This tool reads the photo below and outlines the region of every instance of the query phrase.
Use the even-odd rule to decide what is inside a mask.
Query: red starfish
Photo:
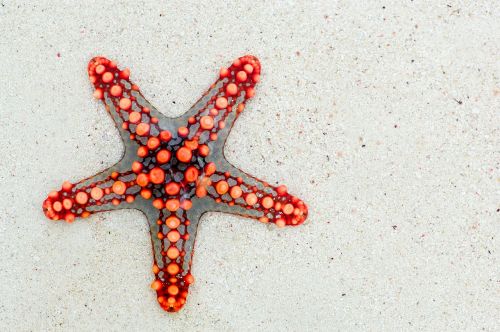
[[[88,65],[88,74],[95,89],[94,96],[102,101],[119,129],[125,145],[124,155],[118,163],[103,172],[74,184],[64,182],[60,191],[51,192],[43,204],[44,213],[49,219],[71,222],[77,217],[87,217],[92,213],[124,208],[134,208],[142,211],[147,217],[150,228],[154,257],[153,271],[156,277],[151,286],[157,293],[158,301],[163,309],[171,312],[180,310],[185,303],[189,285],[195,281],[190,271],[196,231],[201,215],[209,210],[231,213],[258,220],[263,223],[275,223],[278,227],[293,226],[303,223],[307,216],[307,207],[300,199],[287,193],[285,185],[274,187],[235,168],[224,157],[223,148],[230,129],[250,98],[254,96],[254,86],[259,81],[261,69],[259,61],[254,56],[244,56],[234,61],[229,68],[222,68],[218,79],[187,113],[177,118],[167,118],[155,109],[143,96],[136,85],[129,81],[129,69],[119,70],[115,62],[102,57],[93,58]]]

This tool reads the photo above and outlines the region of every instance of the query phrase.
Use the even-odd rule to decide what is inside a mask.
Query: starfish
[[[151,285],[157,294],[157,299],[161,307],[168,312],[178,312],[186,302],[189,287],[195,280],[190,271],[197,228],[201,216],[208,211],[224,212],[258,220],[262,223],[272,223],[279,227],[300,225],[307,217],[307,207],[303,201],[287,192],[286,186],[282,185],[275,187],[244,172],[231,165],[224,157],[224,144],[233,124],[255,93],[255,85],[260,79],[261,67],[257,58],[247,55],[237,59],[227,68],[221,68],[217,79],[202,96],[184,115],[174,118],[164,116],[144,98],[137,85],[131,82],[129,69],[119,69],[116,63],[103,57],[95,57],[88,63],[88,75],[95,89],[93,96],[102,101],[118,128],[125,146],[121,160],[113,166],[92,177],[84,179],[76,183],[64,182],[60,190],[50,192],[43,204],[43,210],[48,219],[72,222],[78,217],[85,218],[97,212],[128,208],[138,209],[146,215],[150,229],[153,251],[153,271],[155,278]]]

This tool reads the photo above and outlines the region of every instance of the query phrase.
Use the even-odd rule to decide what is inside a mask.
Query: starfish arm
[[[200,180],[196,192],[197,197],[207,197],[215,201],[216,205],[210,210],[235,214],[250,218],[256,219],[264,223],[275,223],[278,227],[291,226],[296,226],[302,224],[307,217],[308,211],[307,207],[304,202],[297,197],[288,193],[286,186],[282,185],[275,187],[262,180],[253,177],[229,164],[228,162],[224,162],[210,176]]]
[[[169,198],[165,203],[165,208],[161,209],[158,217],[154,224],[151,222],[151,235],[155,260],[153,266],[153,271],[155,278],[151,286],[157,293],[158,302],[163,309],[170,312],[174,312],[180,310],[186,302],[189,286],[195,281],[190,272],[196,229],[199,221],[198,209],[190,210],[192,206],[192,201],[179,197],[177,198]]]
[[[217,79],[203,95],[182,118],[187,123],[188,139],[197,139],[199,143],[206,143],[210,141],[224,141],[238,115],[242,112],[248,99],[252,98],[255,93],[255,85],[259,82],[260,78],[261,67],[257,58],[251,55],[247,55],[237,59],[227,68],[222,68]]]
[[[132,140],[144,146],[147,142],[149,135],[158,136],[161,130],[158,124],[159,118],[163,116],[144,98],[137,85],[130,81],[129,77],[131,72],[127,69],[121,70],[117,67],[116,63],[103,57],[95,57],[88,63],[88,70],[89,78],[95,89],[94,93],[94,97],[101,100],[104,104],[108,112],[113,119],[121,134],[122,138],[125,142]]]
[[[46,216],[53,220],[64,220],[68,222],[73,222],[76,217],[81,217],[85,218],[94,213],[99,212],[123,208],[123,203],[128,203],[127,208],[135,207],[134,205],[130,206],[135,200],[135,195],[140,191],[140,187],[134,184],[136,176],[132,170],[119,172],[120,163],[94,176],[82,180],[73,184],[68,181],[64,182],[60,190],[50,192],[43,204],[43,210]]]

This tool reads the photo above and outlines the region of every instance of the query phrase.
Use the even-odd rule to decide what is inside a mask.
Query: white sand
[[[61,330],[147,330],[151,331],[246,330],[300,331],[307,330],[371,331],[398,330],[499,331],[500,308],[499,218],[500,102],[500,1],[460,1],[274,1],[201,5],[184,1],[132,1],[128,6],[103,0],[80,4],[76,1],[0,1],[0,331]],[[149,285],[152,279],[150,242],[145,219],[137,210],[106,213],[70,225],[46,221],[40,207],[48,191],[59,187],[63,180],[77,181],[117,162],[122,148],[118,134],[103,107],[93,100],[86,72],[87,61],[94,55],[105,55],[132,69],[132,76],[149,100],[167,115],[177,115],[187,110],[215,78],[218,68],[247,53],[260,57],[264,72],[254,100],[238,121],[226,147],[227,158],[237,166],[268,181],[283,183],[310,205],[310,218],[304,227],[280,230],[234,216],[214,213],[205,217],[200,227],[193,270],[196,278],[184,310],[175,315],[162,312]]]

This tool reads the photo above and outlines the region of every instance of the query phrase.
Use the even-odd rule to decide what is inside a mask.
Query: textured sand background
[[[0,0],[0,331],[62,330],[104,330],[193,331],[210,330],[347,331],[445,330],[492,331],[500,329],[499,206],[500,114],[500,1],[259,1],[234,4],[175,1],[133,1],[126,5],[111,1],[17,1]],[[93,99],[85,68],[90,57],[104,55],[128,67],[147,98],[167,115],[176,116],[188,109],[215,78],[219,67],[246,53],[257,55],[263,64],[263,76],[255,98],[238,121],[226,145],[226,157],[237,166],[268,181],[283,183],[310,205],[308,224],[292,229],[278,229],[233,216],[215,213],[205,216],[199,229],[193,272],[197,280],[182,312],[173,315],[162,312],[151,289],[151,247],[145,218],[137,211],[108,212],[71,225],[46,221],[40,207],[48,191],[59,187],[63,180],[77,181],[116,163],[122,148],[119,136],[104,108]]]

